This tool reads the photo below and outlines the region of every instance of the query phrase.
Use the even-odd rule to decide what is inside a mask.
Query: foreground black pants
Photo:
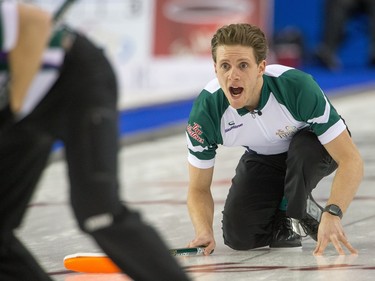
[[[20,224],[40,176],[46,165],[52,144],[58,139],[63,140],[70,184],[71,203],[81,229],[91,235],[102,249],[111,257],[124,272],[137,281],[172,280],[189,280],[152,227],[143,223],[139,215],[120,203],[117,171],[118,134],[117,115],[117,90],[116,81],[113,71],[101,50],[96,48],[82,36],[78,36],[71,49],[67,53],[59,79],[45,97],[30,115],[0,133],[0,280],[14,281],[18,280],[38,281],[51,280],[16,237],[14,231]]]
[[[307,197],[322,178],[330,174],[338,167],[314,134],[306,129],[296,134],[293,138],[288,152],[276,155],[261,155],[247,152],[242,156],[236,169],[236,175],[232,180],[232,184],[224,207],[222,224],[224,243],[235,250],[246,250],[269,245],[272,237],[272,229],[276,212],[284,195],[288,201],[287,215],[293,218],[300,219],[305,215]]]

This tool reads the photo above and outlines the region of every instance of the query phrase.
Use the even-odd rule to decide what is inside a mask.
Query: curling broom
[[[69,270],[82,273],[118,273],[122,272],[120,268],[105,254],[101,253],[78,253],[69,255],[64,258],[64,267]],[[196,247],[194,248],[182,248],[170,249],[169,251],[172,256],[190,256],[203,255],[204,251],[204,247]]]

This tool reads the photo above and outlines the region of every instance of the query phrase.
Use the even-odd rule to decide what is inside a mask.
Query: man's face
[[[229,101],[230,105],[236,109],[239,109],[245,107],[251,110],[257,107],[263,82],[262,76],[265,69],[265,61],[263,61],[258,65],[253,52],[253,48],[239,45],[227,46],[229,45],[222,45],[217,47],[215,70],[219,83]]]

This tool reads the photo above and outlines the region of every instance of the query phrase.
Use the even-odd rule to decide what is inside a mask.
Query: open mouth
[[[229,87],[229,90],[232,96],[237,96],[239,95],[243,92],[244,88],[242,87]]]

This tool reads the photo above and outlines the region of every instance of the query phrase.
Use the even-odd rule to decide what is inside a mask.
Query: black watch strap
[[[327,212],[333,215],[340,217],[340,220],[343,216],[343,213],[340,207],[334,204],[330,204],[328,205],[324,208],[323,212]]]

